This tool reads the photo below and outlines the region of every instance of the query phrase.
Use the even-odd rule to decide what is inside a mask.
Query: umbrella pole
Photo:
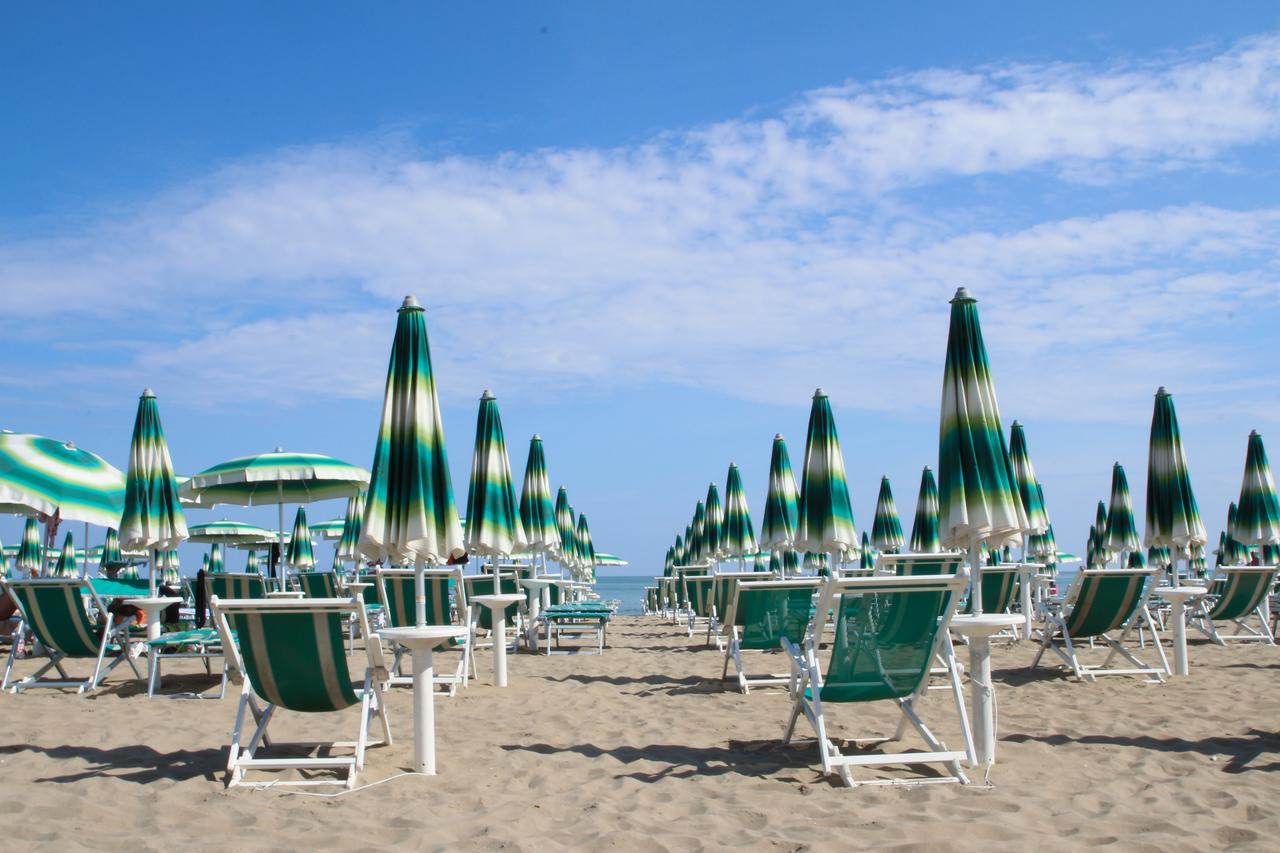
[[[152,547],[151,552],[151,559],[149,571],[149,597],[155,598],[157,594],[157,588],[156,577],[158,558],[158,550]]]
[[[415,569],[415,627],[425,627],[426,621],[425,568],[422,558],[417,558],[414,563]]]
[[[84,530],[84,557],[81,578],[87,578],[89,570],[89,523],[85,521]]]
[[[280,499],[278,502],[278,532],[279,554],[278,566],[279,574],[279,587],[280,591],[284,591],[285,587],[284,580],[284,556],[285,552],[283,528],[284,518],[282,488],[282,483],[278,481],[278,496]]]
[[[983,614],[982,601],[981,565],[982,561],[979,543],[976,539],[971,542],[969,553],[972,570],[970,596],[972,615],[979,616]]]

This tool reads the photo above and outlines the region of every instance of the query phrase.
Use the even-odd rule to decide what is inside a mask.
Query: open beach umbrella
[[[602,552],[595,552],[596,565],[600,567],[621,567],[630,565],[627,561],[615,555]]]
[[[1191,485],[1188,465],[1180,434],[1172,397],[1164,387],[1160,387],[1156,395],[1150,434],[1146,503],[1146,524],[1144,546],[1169,548],[1171,559],[1189,558],[1191,545],[1206,544],[1207,536]],[[1178,574],[1174,570],[1172,584],[1178,586]]]
[[[188,527],[188,541],[199,543],[231,545],[249,545],[273,543],[277,538],[274,532],[255,525],[238,521],[221,520],[195,525]]]
[[[531,438],[519,506],[519,516],[525,539],[525,550],[535,556],[541,554],[545,572],[547,555],[557,555],[561,546],[561,539],[551,496],[543,440],[536,434]]]
[[[598,563],[585,513],[578,515],[575,538],[579,551],[583,569],[583,578],[589,582],[594,582],[594,568]]]
[[[925,465],[922,474],[911,535],[910,546],[913,553],[940,553],[942,549],[939,533],[938,500],[937,488],[932,469]]]
[[[500,416],[495,397],[488,389],[481,396],[477,420],[475,443],[466,506],[467,527],[463,536],[467,552],[491,557],[496,575],[498,557],[506,557],[523,549],[525,543]]]
[[[62,578],[71,578],[79,576],[80,572],[77,563],[72,531],[67,531],[61,550],[51,576]]]
[[[1271,546],[1280,545],[1280,499],[1277,495],[1276,485],[1260,434],[1255,430],[1249,434],[1244,473],[1241,488],[1235,527],[1230,531],[1236,540],[1245,546]],[[1264,564],[1271,564],[1270,560],[1264,559],[1271,554],[1262,554]]]
[[[299,506],[296,515],[285,557],[286,565],[291,567],[298,571],[307,572],[314,570],[315,566],[315,560],[310,531],[304,506]]]
[[[43,549],[41,545],[38,524],[35,518],[28,517],[25,521],[23,535],[16,554],[15,565],[15,570],[27,572],[32,577],[39,575],[43,569]]]
[[[796,530],[798,523],[798,491],[792,470],[787,446],[782,434],[776,434],[773,441],[767,495],[760,533],[759,543],[762,548],[773,551],[789,549],[795,544]]]
[[[426,564],[443,564],[466,553],[461,522],[455,505],[447,458],[443,428],[431,364],[425,314],[415,298],[409,296],[400,308],[391,352],[382,413],[358,550],[365,559],[398,563],[412,562],[415,567],[416,626],[426,625],[424,571]]]
[[[1009,445],[1009,455],[1018,494],[1026,519],[1027,527],[1024,531],[1022,544],[1024,561],[1029,557],[1030,545],[1030,537],[1044,533],[1049,524],[1048,514],[1043,504],[1042,492],[1028,451],[1024,427],[1016,419],[1011,426]]]
[[[147,550],[151,553],[150,596],[156,595],[158,552],[174,550],[188,535],[186,519],[181,505],[169,450],[164,434],[154,393],[148,388],[140,397],[131,440],[126,480],[124,505],[118,528],[121,547],[127,550]]]
[[[40,514],[52,517],[57,514],[62,521],[79,521],[104,527],[115,527],[123,510],[125,478],[123,474],[96,454],[79,448],[72,442],[65,442],[30,434],[2,432],[0,436],[0,513],[26,515]]]
[[[728,471],[725,492],[725,513],[723,543],[723,553],[729,557],[736,557],[744,561],[750,555],[754,555],[758,548],[746,496],[738,466],[730,464]]]
[[[857,550],[858,538],[849,498],[844,462],[829,398],[818,388],[813,397],[809,421],[798,511],[796,547],[807,551],[831,553],[834,562],[842,552]]]
[[[706,515],[703,530],[703,553],[706,558],[715,561],[724,556],[722,549],[723,545],[724,511],[719,495],[717,486],[712,482],[708,488],[705,506]]]
[[[575,540],[575,526],[565,486],[558,487],[555,509],[556,524],[560,542],[557,557],[563,568],[571,569],[575,563],[577,551]],[[677,548],[681,549],[679,536],[677,538]]]
[[[312,534],[326,540],[335,541],[341,538],[345,525],[345,517],[336,518],[312,524],[310,528]]]
[[[897,553],[905,543],[901,523],[888,477],[883,475],[878,494],[870,540],[878,551],[886,553]],[[864,549],[866,541],[864,537]]]

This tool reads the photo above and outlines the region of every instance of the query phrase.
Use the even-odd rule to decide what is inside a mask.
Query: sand
[[[509,689],[492,688],[489,653],[479,654],[481,680],[455,698],[437,700],[439,777],[398,777],[412,757],[411,692],[395,688],[390,703],[395,745],[371,750],[359,784],[384,783],[336,797],[224,788],[223,764],[236,701],[152,700],[118,669],[105,687],[88,696],[42,691],[0,696],[0,806],[9,842],[18,849],[338,849],[401,846],[425,849],[603,849],[635,850],[904,848],[1014,850],[1112,845],[1148,850],[1275,849],[1280,843],[1280,713],[1276,688],[1280,649],[1192,644],[1192,675],[1160,686],[1120,677],[1093,684],[1076,683],[1051,670],[1028,671],[1035,650],[1028,644],[998,644],[994,657],[999,705],[997,761],[988,785],[844,789],[818,772],[816,747],[778,745],[789,702],[781,689],[756,690],[746,697],[720,686],[722,655],[655,618],[617,618],[605,656],[511,656]],[[278,736],[351,737],[355,710],[339,715],[281,717]],[[838,736],[864,735],[893,722],[892,709],[835,708],[831,718]],[[959,744],[946,695],[935,692],[922,709],[946,741]],[[918,771],[906,769],[880,773],[908,779]]]

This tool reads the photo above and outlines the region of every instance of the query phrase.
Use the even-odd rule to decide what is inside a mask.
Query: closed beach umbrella
[[[936,484],[932,470],[927,466],[923,469],[911,535],[910,547],[914,553],[940,553],[942,549],[939,533],[938,504],[938,496]]]
[[[705,504],[699,500],[696,504],[690,530],[686,542],[688,547],[690,564],[699,564],[710,561],[711,557],[706,551],[707,538],[705,530],[706,524]]]
[[[78,568],[72,532],[68,531],[65,536],[63,545],[52,573],[52,577],[69,578],[77,577],[80,573]]]
[[[206,567],[206,572],[217,573],[221,573],[225,572],[225,564],[223,548],[220,543],[215,542],[211,545],[208,557],[208,564]]]
[[[708,488],[705,506],[706,516],[703,531],[703,553],[706,558],[714,561],[724,556],[722,549],[723,545],[724,511],[716,485],[712,482]]]
[[[259,556],[257,550],[251,550],[247,553],[245,572],[248,573],[257,573],[259,569]]]
[[[203,554],[202,563],[202,569],[206,574],[210,573],[211,561],[211,557],[209,553]]]
[[[305,507],[299,506],[296,515],[285,557],[286,564],[298,571],[308,572],[315,569],[315,560],[310,531],[306,516]]]
[[[841,552],[857,550],[858,539],[848,493],[844,462],[829,398],[818,388],[813,397],[809,421],[798,511],[796,546],[807,551],[831,553],[836,560]]]
[[[140,398],[131,441],[126,481],[124,506],[118,529],[122,548],[129,550],[147,550],[151,552],[150,593],[154,597],[157,577],[157,552],[173,550],[188,536],[187,524],[180,500],[169,450],[164,434],[154,393],[147,389]]]
[[[756,552],[758,548],[749,509],[738,466],[730,464],[727,477],[725,492],[725,513],[723,550],[726,556],[739,558],[743,560]]]
[[[114,569],[122,566],[124,562],[119,543],[117,531],[112,527],[108,527],[99,560],[99,569],[101,573],[108,569]]]
[[[530,442],[519,506],[520,523],[525,537],[525,550],[535,555],[543,554],[543,567],[545,571],[547,554],[556,555],[562,545],[551,495],[543,442],[539,435],[535,434]]]
[[[675,547],[669,547],[666,552],[664,559],[663,574],[664,577],[668,577],[672,574],[675,563],[674,555],[675,551]]]
[[[897,553],[905,543],[901,523],[888,477],[883,475],[881,482],[875,509],[872,532],[870,540],[878,551],[886,553]]]
[[[597,563],[590,532],[585,513],[578,515],[575,536],[575,541],[579,549],[582,566],[584,570],[583,578],[589,582],[594,582],[594,568]]]
[[[781,577],[793,575],[800,570],[801,561],[799,552],[793,549],[776,549],[771,552],[769,564],[769,571]]]
[[[787,445],[782,435],[777,433],[773,441],[767,494],[759,541],[761,548],[774,551],[792,548],[795,542],[798,519],[798,491],[792,470]]]
[[[1144,569],[1147,565],[1145,555],[1141,550],[1136,550],[1129,553],[1126,564],[1126,568],[1137,569]]]
[[[175,589],[181,582],[179,555],[177,549],[169,549],[161,554],[161,565],[160,580],[163,584]]]
[[[360,537],[365,503],[365,494],[361,492],[349,498],[345,515],[343,531],[335,550],[335,558],[338,562],[349,560],[358,562],[358,545]]]
[[[1248,561],[1246,550],[1242,543],[1233,535],[1238,522],[1239,513],[1237,504],[1233,501],[1229,505],[1225,530],[1225,545],[1226,565],[1243,565]]]
[[[1180,434],[1172,397],[1163,386],[1157,390],[1150,434],[1146,505],[1146,524],[1144,546],[1169,548],[1171,558],[1189,558],[1191,546],[1206,543],[1207,536],[1192,488],[1187,461]],[[1173,584],[1177,586],[1178,578],[1176,570],[1173,574]]]
[[[1042,493],[1028,449],[1023,425],[1015,420],[1011,428],[1009,444],[1009,455],[1016,486],[1026,519],[1027,526],[1023,535],[1023,560],[1029,559],[1031,549],[1030,537],[1044,533],[1049,524],[1048,514],[1043,504]]]
[[[38,575],[43,569],[42,558],[43,550],[41,545],[38,524],[34,518],[26,518],[23,534],[17,553],[15,563],[15,569],[27,573],[32,576]]]
[[[865,570],[870,569],[874,569],[876,561],[876,551],[865,530],[862,535],[862,540],[859,559],[859,568]]]
[[[575,538],[575,528],[566,488],[562,486],[558,488],[555,506],[556,524],[560,543],[558,553],[559,561],[564,568],[573,568],[577,552]],[[677,547],[680,548],[680,540],[677,536]]]
[[[1121,566],[1125,565],[1125,554],[1139,550],[1142,546],[1136,526],[1130,492],[1125,472],[1120,463],[1116,462],[1113,466],[1110,501],[1106,514],[1107,524],[1104,545],[1109,552],[1118,556]]]
[[[496,573],[497,558],[508,556],[524,548],[525,543],[500,416],[495,397],[488,389],[482,395],[478,412],[474,452],[466,506],[467,527],[463,538],[468,552],[492,557]]]
[[[983,341],[975,299],[960,287],[952,301],[940,419],[939,492],[941,538],[945,547],[968,550],[974,565],[971,581],[972,610],[976,615],[982,613],[979,545],[984,542],[998,547],[1028,531],[1028,523],[1003,433],[993,378]]]
[[[1232,533],[1236,540],[1247,546],[1269,546],[1280,545],[1280,499],[1277,495],[1276,485],[1260,434],[1255,430],[1250,433],[1235,526]],[[1265,559],[1272,554],[1262,554],[1264,563],[1271,564],[1271,560]]]
[[[389,364],[382,417],[374,454],[373,470],[366,501],[359,550],[364,558],[399,563],[412,562],[415,566],[416,626],[426,625],[425,590],[422,571],[427,563],[442,564],[466,554],[462,528],[453,496],[442,423],[431,364],[424,312],[413,297],[407,297],[399,311]]]
[[[1191,549],[1191,555],[1188,564],[1191,577],[1203,577],[1207,571],[1207,563],[1204,545],[1193,545]]]

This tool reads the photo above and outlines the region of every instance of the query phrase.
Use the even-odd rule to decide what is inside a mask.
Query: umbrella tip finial
[[[491,400],[496,399],[495,397],[489,389],[484,389],[482,395],[481,400]]]
[[[1170,396],[1170,395],[1165,386],[1159,386],[1159,387],[1156,393],[1156,397],[1166,396]]]
[[[775,434],[775,441],[779,441],[784,440],[783,436],[780,432]]]
[[[977,302],[976,298],[972,296],[966,287],[961,286],[957,288],[956,293],[950,303],[965,302]]]
[[[540,434],[536,433],[532,436],[532,440],[538,441],[542,441]]]
[[[1254,437],[1259,436],[1258,430],[1254,429],[1250,431],[1250,438]]]
[[[282,447],[278,446],[274,449],[273,453],[283,453],[284,451]]]
[[[403,309],[420,308],[421,306],[415,295],[405,295],[401,308]]]
[[[144,388],[141,397],[144,398],[155,398],[155,394],[153,390],[149,388]]]
[[[823,391],[820,387],[815,389],[814,398],[818,398],[826,396]]]

